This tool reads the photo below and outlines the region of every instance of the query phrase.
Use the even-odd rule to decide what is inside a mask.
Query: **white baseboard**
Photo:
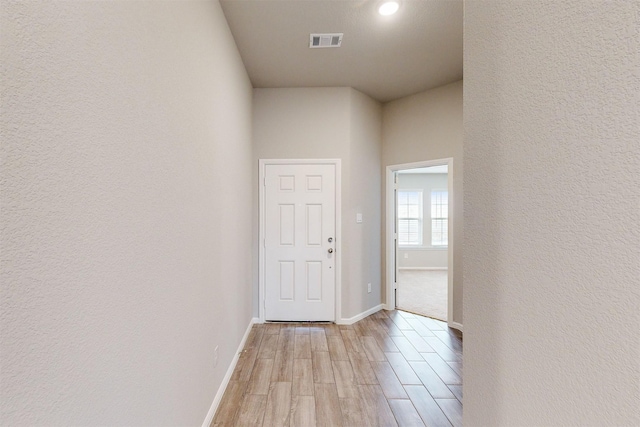
[[[370,309],[363,312],[353,317],[349,318],[343,318],[336,322],[338,324],[350,325],[366,317],[379,311],[383,308],[383,304],[378,304],[380,305],[375,306]]]
[[[463,332],[463,325],[457,322],[451,322],[449,325],[451,328],[459,330],[461,332]]]
[[[250,332],[254,323],[260,323],[258,318],[252,318],[239,345],[235,355],[231,362],[215,396],[211,406],[201,427],[209,427],[212,422],[219,405],[233,373]]]
[[[435,271],[445,271],[449,269],[446,267],[400,267],[397,269],[402,270],[416,270]]]
[[[395,310],[395,308],[388,304],[383,304],[383,309],[388,311],[393,310]]]

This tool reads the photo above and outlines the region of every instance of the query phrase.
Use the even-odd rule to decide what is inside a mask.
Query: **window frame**
[[[410,248],[418,248],[423,246],[424,236],[424,193],[423,189],[398,189],[396,196],[396,210],[398,247],[403,249]],[[418,217],[412,217],[408,215],[405,217],[400,218],[400,193],[418,193]],[[400,236],[400,220],[413,220],[417,221],[418,227],[417,236],[419,240],[415,243],[401,243]],[[409,205],[407,202],[407,214]]]
[[[449,244],[448,232],[449,228],[449,193],[448,189],[440,189],[432,188],[430,194],[430,209],[431,237],[431,247],[438,248],[448,248]],[[437,193],[442,193],[446,194],[447,217],[440,216],[436,217],[433,216],[434,208],[434,194],[439,194]],[[446,238],[446,244],[438,244],[434,243],[434,221],[445,221],[447,233],[443,235],[442,230],[438,233]],[[444,206],[443,202],[439,204],[435,204],[437,211],[437,206]],[[442,238],[439,242],[442,242]]]

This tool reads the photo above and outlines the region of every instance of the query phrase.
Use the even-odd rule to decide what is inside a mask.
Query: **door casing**
[[[259,159],[259,242],[259,319],[261,323],[265,323],[265,297],[266,293],[265,284],[265,219],[265,169],[267,165],[334,165],[336,174],[335,179],[335,217],[335,268],[334,272],[335,276],[335,323],[341,323],[341,266],[342,262],[341,233],[341,159]]]
[[[397,252],[395,223],[396,219],[395,198],[395,173],[400,170],[446,165],[448,166],[449,221],[448,234],[448,296],[447,321],[449,326],[456,327],[453,321],[453,251],[454,243],[453,239],[454,217],[455,213],[453,190],[453,157],[441,159],[394,165],[386,167],[386,245],[386,278],[385,282],[386,310],[394,310],[396,306],[395,290],[396,286],[395,278],[397,271]]]

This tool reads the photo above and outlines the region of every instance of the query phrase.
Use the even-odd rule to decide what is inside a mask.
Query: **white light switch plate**
[[[358,223],[362,223],[363,221],[362,215],[361,213],[357,213],[356,216],[356,222]]]

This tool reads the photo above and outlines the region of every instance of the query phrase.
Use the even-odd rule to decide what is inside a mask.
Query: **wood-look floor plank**
[[[409,399],[402,385],[395,374],[391,366],[388,362],[384,361],[385,362],[371,362],[372,367],[384,394],[387,399]]]
[[[442,359],[448,362],[457,362],[461,360],[461,357],[442,342],[439,338],[435,337],[424,337],[425,341],[429,344]]]
[[[267,334],[263,337],[258,354],[258,359],[271,359],[275,358],[275,354],[277,349],[278,335],[272,334]]]
[[[293,364],[293,372],[292,395],[297,396],[299,395],[304,396],[312,396],[314,393],[313,378],[312,363],[311,359],[294,359]]]
[[[290,352],[294,351],[294,342],[295,332],[293,329],[289,329],[281,328],[281,331],[279,335],[278,342],[277,351]]]
[[[325,329],[325,334],[327,337],[330,336],[340,336],[340,329],[338,325],[334,324],[325,324],[327,325],[323,325],[324,331]]]
[[[354,324],[354,326],[358,334],[362,337],[366,336],[370,336],[372,335],[373,327],[373,322],[370,318],[365,318],[360,321]]]
[[[311,355],[310,336],[308,335],[295,335],[294,358],[299,359],[310,359]]]
[[[386,357],[397,376],[401,384],[408,385],[412,384],[421,385],[422,383],[409,364],[401,353],[385,353]]]
[[[278,335],[280,332],[281,324],[275,323],[268,323],[264,325],[264,334],[267,335]]]
[[[250,351],[259,348],[261,341],[264,335],[264,330],[263,325],[253,325],[252,329],[245,343],[243,350],[246,351]]]
[[[231,378],[232,381],[249,381],[257,358],[258,353],[258,349],[254,349],[247,352],[243,352],[239,358]]]
[[[295,333],[296,325],[291,323],[281,323],[280,333],[296,334]]]
[[[400,427],[426,427],[422,420],[411,401],[407,399],[390,399],[389,402],[390,407]]]
[[[399,352],[399,350],[389,335],[385,332],[380,329],[374,330],[372,335],[376,340],[381,349],[385,352]]]
[[[342,417],[342,413],[336,387],[335,384],[314,384],[316,411],[316,425],[319,427],[338,427],[343,426]]]
[[[442,322],[406,312],[394,310],[378,312],[351,325],[304,323],[297,322],[253,325],[211,426],[311,426],[316,425],[358,427],[408,425],[444,426],[461,425],[462,414],[462,335]]]
[[[445,331],[449,329],[447,322],[442,321],[437,319],[429,319],[434,322],[435,322],[437,328],[440,329],[445,330]]]
[[[461,362],[447,362],[447,363],[462,379],[463,373],[463,363]]]
[[[308,326],[296,326],[295,329],[295,334],[298,335],[309,335],[310,333],[310,327]]]
[[[267,395],[256,395],[246,394],[238,411],[238,417],[235,425],[239,427],[250,427],[261,426],[263,422],[267,399]]]
[[[381,326],[385,328],[386,333],[390,336],[403,336],[402,330],[398,328],[391,318],[386,318],[388,319],[382,319],[381,322]]]
[[[433,332],[423,323],[417,318],[412,318],[414,319],[406,319],[407,321],[420,336],[427,337],[427,336],[432,337],[434,336]]]
[[[451,424],[446,416],[439,406],[426,389],[425,387],[416,385],[406,385],[405,389],[420,416],[425,424],[430,427],[451,427]]]
[[[345,346],[348,352],[359,353],[364,351],[360,342],[358,335],[354,331],[350,330],[342,330],[341,333],[343,340]]]
[[[312,352],[312,364],[313,376],[314,384],[323,383],[335,383],[331,361],[330,356],[328,352]]]
[[[271,382],[292,382],[293,378],[293,352],[289,351],[277,351],[273,366],[271,378]]]
[[[311,351],[329,351],[326,337],[324,329],[316,330],[312,329],[310,332],[311,346]]]
[[[360,397],[355,378],[355,374],[350,361],[343,361],[340,360],[332,362],[338,396],[339,398],[356,397]]]
[[[416,318],[415,317],[417,316],[415,314],[408,311],[401,310],[397,310],[397,313],[402,317],[406,319]]]
[[[377,319],[380,318],[384,318],[388,317],[387,314],[390,311],[385,309],[383,310],[378,311],[372,315],[372,317]]]
[[[238,402],[242,400],[247,386],[247,382],[231,381],[228,384],[211,426],[219,427],[234,426],[237,419],[237,415],[239,408]]]
[[[455,352],[459,353],[463,351],[461,342],[458,338],[451,334],[447,331],[433,331],[434,335],[439,338],[442,342]]]
[[[349,358],[355,374],[357,384],[379,384],[369,361],[363,353],[358,353],[348,352]]]
[[[257,359],[255,366],[247,387],[247,394],[267,395],[269,391],[271,376],[274,360],[275,359]]]
[[[422,356],[436,373],[442,380],[445,384],[450,385],[457,385],[462,384],[462,378],[436,353],[423,353]]]
[[[398,425],[386,399],[379,385],[360,385],[359,388],[363,406],[363,411],[365,414],[366,426],[390,427]]]
[[[328,348],[330,356],[333,361],[344,360],[349,360],[346,348],[341,335],[333,336],[326,336]]]
[[[449,388],[458,400],[462,403],[463,401],[463,389],[462,385],[448,385]]]
[[[402,317],[401,314],[401,310],[390,310],[388,314],[388,318],[393,319],[394,319],[397,317]]]
[[[396,316],[391,320],[394,322],[398,329],[403,330],[412,330],[413,328],[407,321],[406,319],[401,316]]]
[[[380,325],[380,321],[377,319],[370,316],[366,318],[366,327],[370,330],[371,334],[369,335],[373,335],[376,333],[386,333],[385,329]]]
[[[414,348],[406,337],[392,337],[395,344],[403,355],[407,361],[422,361],[424,360],[418,351]]]
[[[426,361],[422,362],[409,362],[411,366],[431,395],[435,398],[456,398],[449,389],[436,373],[433,370]]]
[[[432,331],[440,330],[444,330],[445,328],[440,324],[442,323],[434,319],[427,317],[421,316],[417,318],[426,326]]]
[[[291,403],[291,410],[290,427],[315,427],[316,425],[315,400],[313,396],[293,396]]]
[[[364,422],[365,418],[360,397],[354,398],[339,398],[341,410],[343,423],[344,427],[349,427],[362,426]]]
[[[437,403],[448,418],[451,423],[454,427],[462,427],[462,406],[461,402],[456,399],[435,399]]]
[[[436,352],[416,331],[412,330],[410,331],[403,331],[405,336],[413,346],[418,352],[423,353]]]
[[[371,361],[386,361],[386,359],[383,352],[378,345],[377,342],[373,336],[362,336],[361,339],[362,346],[367,357]]]
[[[274,427],[289,426],[290,422],[291,394],[291,383],[287,382],[276,382],[271,384],[267,400],[263,425],[265,426]]]

